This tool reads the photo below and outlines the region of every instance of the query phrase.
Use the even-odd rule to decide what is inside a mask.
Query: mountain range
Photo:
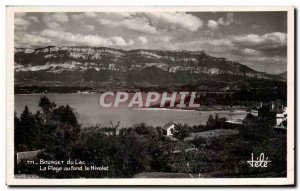
[[[16,87],[73,87],[73,90],[85,88],[95,91],[100,91],[122,89],[130,90],[153,89],[161,89],[176,90],[188,88],[195,90],[204,90],[227,91],[238,89],[244,87],[252,87],[254,84],[262,86],[283,79],[277,76],[253,70],[245,65],[223,58],[218,58],[211,56],[204,51],[168,50],[149,50],[145,49],[127,50],[118,49],[103,47],[56,47],[55,46],[40,48],[15,48],[14,60],[15,64],[15,83]]]

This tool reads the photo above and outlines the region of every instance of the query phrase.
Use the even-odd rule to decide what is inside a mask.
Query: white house
[[[18,165],[21,161],[22,160],[31,160],[35,159],[38,153],[44,150],[34,150],[36,151],[31,151],[17,152],[17,163]]]
[[[173,131],[174,133],[175,126],[176,126],[178,125],[174,122],[170,122],[166,124],[163,128],[165,131],[166,129],[167,134],[165,135],[169,136],[173,136]]]
[[[276,114],[276,126],[283,126],[283,121],[287,120],[287,112],[286,108],[287,107],[283,108],[283,111]]]

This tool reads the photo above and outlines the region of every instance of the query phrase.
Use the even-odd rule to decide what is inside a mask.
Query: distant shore
[[[247,107],[239,106],[234,106],[232,107],[224,105],[223,106],[219,105],[220,106],[200,106],[200,108],[175,108],[177,107],[171,108],[166,108],[150,107],[144,108],[146,107],[140,108],[135,108],[133,109],[138,110],[161,111],[183,111],[181,112],[188,111],[195,111],[199,112],[204,111],[228,111],[232,110],[234,112],[239,112],[244,113],[242,112],[247,112]]]

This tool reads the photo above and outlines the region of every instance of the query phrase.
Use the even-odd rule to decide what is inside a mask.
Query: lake
[[[100,107],[99,100],[100,94],[47,94],[46,96],[52,101],[54,101],[58,106],[67,104],[74,109],[80,123],[85,126],[92,124],[100,124],[103,126],[110,126],[110,121],[116,124],[119,120],[122,127],[127,127],[142,122],[155,126],[162,126],[171,121],[190,124],[191,125],[205,124],[210,114],[217,114],[221,117],[225,117],[228,119],[244,118],[248,112],[244,111],[234,111],[230,118],[230,111],[207,111],[177,110],[160,110],[156,109],[152,110],[138,110],[134,108],[121,107],[117,108],[104,108]],[[25,106],[27,105],[30,111],[35,112],[39,109],[38,104],[41,95],[33,94],[17,94],[15,97],[15,110],[18,116],[23,112]]]

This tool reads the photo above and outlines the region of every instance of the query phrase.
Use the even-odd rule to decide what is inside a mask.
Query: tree
[[[218,114],[216,114],[214,119],[213,115],[210,115],[207,121],[206,125],[206,129],[208,130],[213,129],[217,129],[221,128],[222,129],[224,125],[224,124],[227,119],[223,117],[221,118],[219,118]]]
[[[52,119],[55,124],[69,124],[75,127],[77,127],[79,126],[76,115],[75,114],[72,108],[68,105],[64,106],[59,106],[58,108],[54,109],[52,115]]]
[[[20,121],[18,125],[19,125],[17,132],[15,132],[19,140],[18,141],[19,144],[23,144],[27,146],[29,149],[33,149],[36,145],[38,141],[38,132],[36,126],[35,120],[33,115],[29,110],[27,106],[25,106],[25,108],[23,112],[20,117]]]
[[[20,144],[23,144],[23,129],[21,127],[21,122],[19,118],[17,116],[16,111],[14,114],[14,142],[15,150],[20,151],[22,151],[27,150],[22,146],[20,147],[23,147],[19,149]]]
[[[218,122],[219,121],[219,117],[217,113],[215,116],[215,122]]]
[[[189,136],[192,131],[190,127],[186,124],[182,125],[183,124],[178,124],[177,126],[176,124],[174,130],[173,135],[174,137],[180,139],[178,140],[183,140],[187,137]]]
[[[215,123],[215,121],[213,115],[209,115],[209,117],[206,124],[207,127],[210,128],[214,127]]]
[[[52,111],[56,106],[56,104],[55,103],[50,101],[46,96],[42,96],[40,99],[39,103],[39,107],[41,107],[41,108],[44,113],[45,114],[51,113],[49,112]]]
[[[246,120],[244,120],[244,122],[240,130],[239,134],[243,139],[251,142],[252,143],[260,143],[270,140],[268,139],[274,135],[274,131],[272,127],[272,125],[269,120],[264,118],[254,117],[253,118],[251,117]]]
[[[248,124],[252,122],[253,122],[253,119],[254,121],[256,117],[252,114],[250,113],[248,113],[243,121],[243,124]]]
[[[287,127],[287,120],[284,120],[282,123],[283,126],[286,127]]]
[[[154,136],[158,133],[156,129],[151,126],[148,126],[144,123],[140,123],[136,125],[135,124],[134,128],[137,134],[147,136],[153,137]]]
[[[50,126],[51,126],[55,127],[53,129],[54,131],[49,138],[51,141],[48,146],[55,148],[60,151],[60,156],[61,158],[66,157],[70,157],[76,141],[78,138],[80,131],[80,126],[78,123],[77,118],[72,108],[68,105],[64,106],[60,106],[52,111]]]

